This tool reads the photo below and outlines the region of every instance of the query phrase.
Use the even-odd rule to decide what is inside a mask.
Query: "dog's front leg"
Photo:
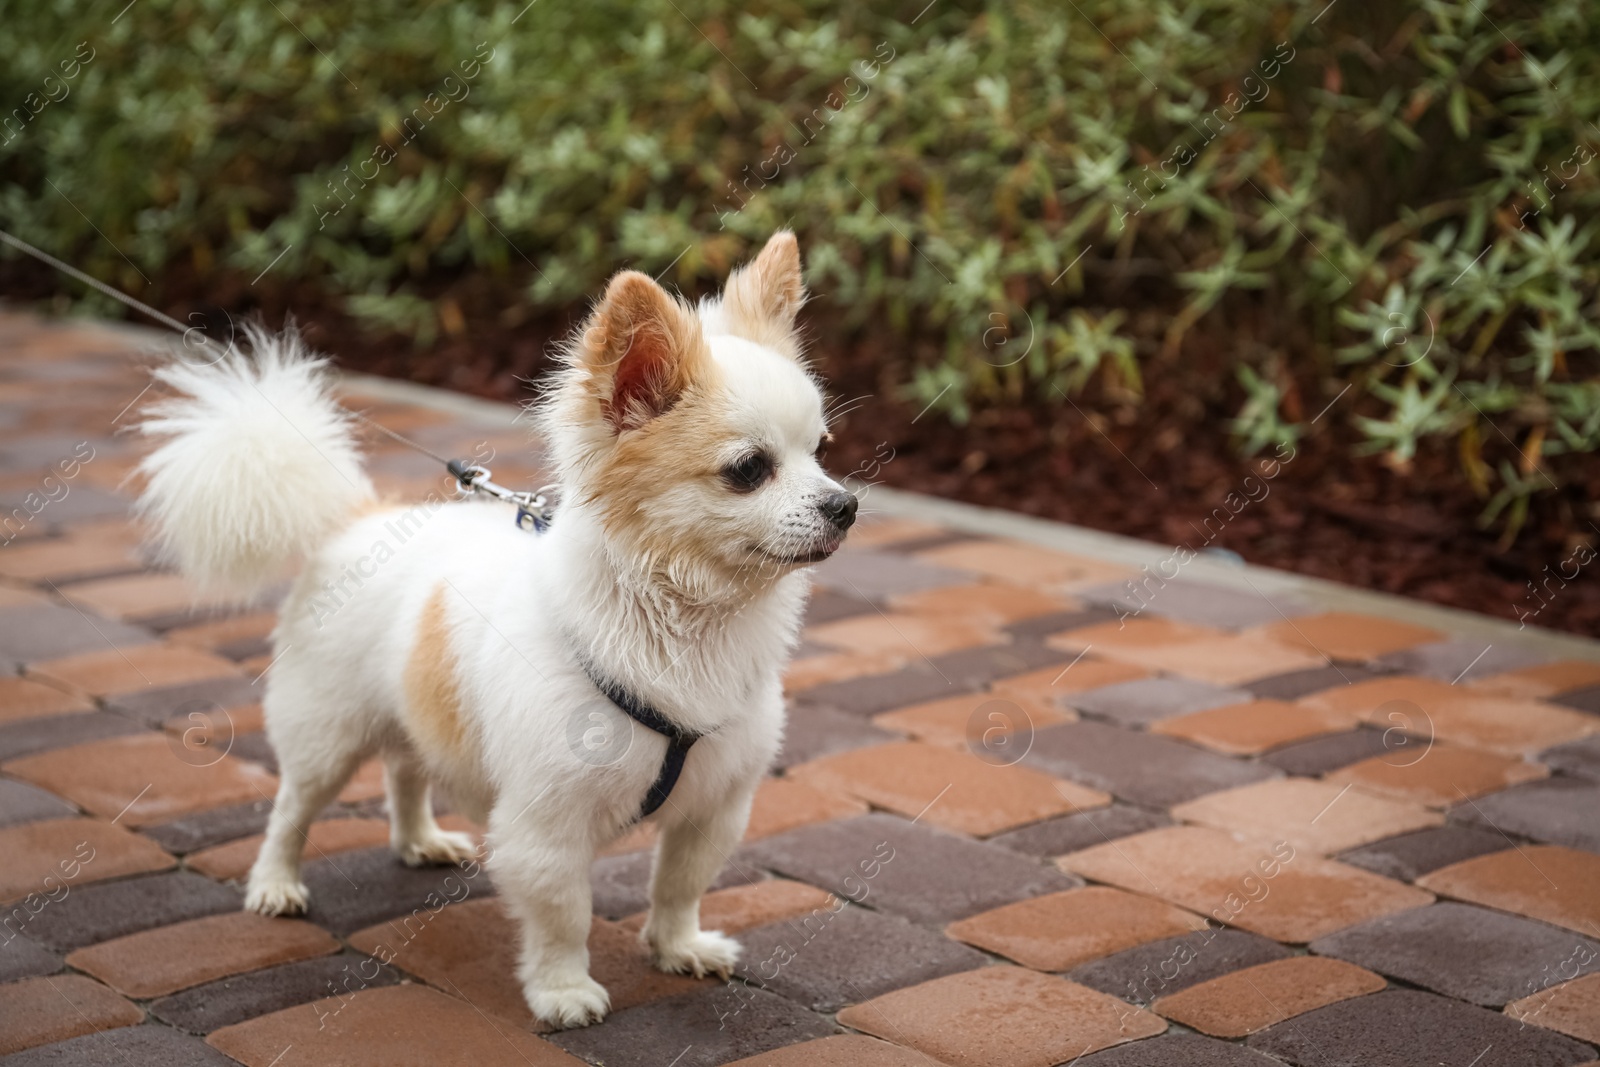
[[[651,908],[642,935],[660,969],[672,973],[689,973],[701,978],[711,972],[727,978],[741,955],[739,943],[719,932],[700,929],[699,904],[702,896],[741,840],[748,818],[754,791],[744,791],[701,820],[692,820],[670,805],[657,847],[651,885]]]
[[[606,989],[589,976],[588,940],[592,913],[590,878],[593,849],[587,842],[563,841],[563,835],[524,814],[512,827],[492,828],[496,885],[508,911],[519,923],[522,943],[518,975],[528,1004],[536,1018],[562,1028],[584,1026],[601,1020],[610,1007]]]

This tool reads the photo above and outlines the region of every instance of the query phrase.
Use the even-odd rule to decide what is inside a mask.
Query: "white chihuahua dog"
[[[384,758],[393,850],[408,864],[464,862],[475,854],[472,839],[436,825],[429,784],[439,784],[464,814],[486,824],[492,877],[521,930],[520,980],[533,1015],[559,1027],[586,1025],[605,1016],[608,992],[588,975],[592,859],[644,815],[660,829],[642,938],[663,971],[728,976],[740,953],[736,941],[699,926],[699,899],[743,835],[754,792],[778,751],[784,726],[781,672],[796,641],[812,565],[836,551],[855,516],[856,500],[817,461],[827,430],[820,388],[804,365],[794,319],[805,297],[795,236],[780,231],[751,264],[731,275],[722,298],[689,308],[637,271],[616,274],[535,410],[560,486],[560,506],[547,533],[525,532],[505,505],[470,502],[428,509],[379,503],[362,468],[350,416],[333,398],[329,371],[292,336],[253,335],[253,352],[203,367],[172,363],[156,374],[176,395],[153,405],[141,429],[164,440],[141,466],[149,481],[140,503],[166,556],[200,588],[257,591],[300,563],[281,610],[264,698],[266,729],[281,766],[281,784],[259,856],[250,873],[245,908],[271,915],[302,912],[309,902],[300,867],[305,830],[367,757]]]

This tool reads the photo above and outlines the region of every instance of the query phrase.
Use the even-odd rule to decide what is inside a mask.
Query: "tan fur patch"
[[[458,660],[451,646],[446,608],[446,586],[441,583],[433,592],[419,616],[416,641],[404,672],[405,712],[407,726],[414,741],[425,757],[432,755],[454,759],[462,755],[466,746],[466,727],[458,686]]]

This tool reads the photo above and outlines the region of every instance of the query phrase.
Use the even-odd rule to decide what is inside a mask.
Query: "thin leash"
[[[554,505],[550,498],[556,486],[545,486],[532,492],[513,491],[492,481],[492,473],[488,468],[457,459],[448,459],[372,419],[364,413],[346,408],[350,415],[399,443],[441,464],[456,479],[458,492],[465,496],[482,494],[517,506],[517,526],[527,532],[540,533],[548,528],[553,517]],[[201,345],[210,346],[213,342],[200,327],[189,326],[91,276],[1,229],[0,241],[68,275],[119,302],[178,332],[187,344],[190,334],[199,333]]]

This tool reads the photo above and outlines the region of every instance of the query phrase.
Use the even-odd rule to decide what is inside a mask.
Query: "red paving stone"
[[[338,799],[357,808],[313,824],[308,873],[327,909],[317,921],[259,918],[229,904],[255,855],[273,777],[253,761],[268,758],[254,677],[271,662],[272,612],[197,602],[183,579],[147,567],[137,526],[115,510],[20,537],[0,554],[0,788],[0,892],[10,944],[0,946],[0,1055],[63,1040],[61,1062],[180,1061],[200,1040],[146,1020],[138,1001],[164,996],[175,1019],[226,999],[230,1014],[209,1044],[250,1067],[416,1062],[535,1066],[610,1063],[925,1067],[1196,1067],[1268,1064],[1256,1048],[1310,1064],[1444,1062],[1481,1067],[1592,1062],[1600,1039],[1600,978],[1573,969],[1600,933],[1600,858],[1592,825],[1598,716],[1583,710],[1600,668],[1584,658],[1488,661],[1450,685],[1487,642],[1373,615],[1303,605],[1286,621],[1245,592],[1189,580],[1134,616],[1105,623],[1104,604],[1135,571],[1118,563],[881,515],[853,530],[850,549],[819,568],[806,649],[784,676],[794,704],[788,770],[759,788],[735,876],[701,900],[701,921],[757,947],[800,944],[795,962],[763,991],[659,973],[639,943],[654,824],[637,827],[608,849],[607,916],[591,925],[592,971],[613,995],[614,1015],[593,1030],[537,1036],[516,978],[517,931],[485,889],[433,912],[406,904],[408,888],[441,882],[451,871],[406,872],[388,852],[381,761],[366,763]],[[137,460],[138,439],[98,437],[145,381],[118,336],[0,314],[0,404],[20,419],[0,431],[7,452],[44,433],[96,433],[97,455],[82,481],[110,495]],[[285,1009],[276,975],[305,972],[297,996],[318,995],[343,946],[392,958],[388,983]],[[359,402],[402,433],[422,429],[437,448],[468,448],[486,432],[447,412],[369,397]],[[387,441],[373,443],[388,482],[406,492],[438,482],[426,464]],[[196,723],[184,704],[202,690],[229,694],[223,720]],[[547,481],[534,455],[495,471],[509,485]],[[869,908],[823,923],[850,884],[870,889]],[[1377,969],[1443,994],[1384,989]],[[353,895],[318,853],[360,875]],[[1162,1037],[1166,1017],[1194,1033]],[[188,854],[179,862],[144,833]],[[808,945],[819,923],[833,940]]]

